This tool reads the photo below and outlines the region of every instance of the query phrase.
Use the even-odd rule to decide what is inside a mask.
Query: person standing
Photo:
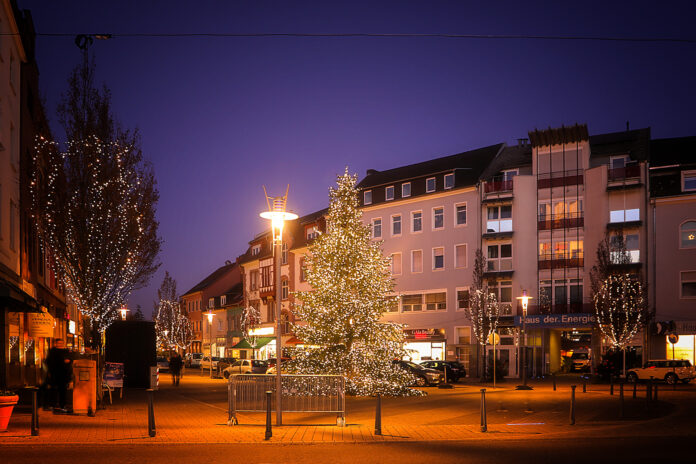
[[[65,347],[65,342],[61,339],[56,339],[55,344],[49,351],[46,361],[48,372],[48,381],[51,389],[54,395],[53,404],[54,402],[54,413],[67,413],[66,405],[67,397],[67,390],[72,378],[72,361],[70,353]]]
[[[174,353],[171,357],[169,363],[169,367],[172,377],[172,381],[173,385],[178,386],[180,381],[182,366],[183,368],[183,361],[181,357],[178,353]]]

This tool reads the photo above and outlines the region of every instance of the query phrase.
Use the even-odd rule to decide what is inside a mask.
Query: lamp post
[[[212,337],[212,324],[213,318],[216,314],[210,308],[206,315],[208,319],[209,327],[209,347],[210,355],[209,353],[210,369],[210,378],[212,379],[213,364]]]
[[[287,201],[287,197],[289,189],[288,185],[284,196],[276,197],[269,197],[264,185],[264,192],[269,210],[259,214],[262,218],[271,220],[274,250],[274,265],[276,298],[276,423],[278,426],[282,425],[282,405],[281,362],[282,352],[281,329],[281,264],[282,242],[282,234],[285,221],[297,219],[298,215],[286,211]]]
[[[526,322],[528,303],[532,297],[528,296],[526,290],[523,290],[522,296],[516,298],[519,300],[521,300],[523,312],[522,327],[522,335],[520,343],[522,346],[523,364],[522,362],[523,384],[516,387],[517,390],[530,390],[533,388],[527,385],[527,360],[526,345],[527,347],[526,338]]]
[[[129,312],[129,310],[124,304],[119,310],[121,314],[121,319],[125,321],[127,316],[127,312]]]

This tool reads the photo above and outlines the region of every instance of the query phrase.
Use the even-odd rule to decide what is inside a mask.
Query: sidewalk
[[[679,423],[681,419],[670,416],[690,415],[688,411],[677,413],[672,403],[693,403],[693,390],[663,393],[659,407],[654,407],[649,415],[642,414],[645,409],[645,399],[630,400],[631,393],[626,392],[626,411],[629,419],[617,419],[618,389],[615,396],[608,395],[608,386],[594,386],[583,395],[579,386],[577,393],[576,425],[569,425],[569,388],[562,384],[555,393],[547,383],[536,384],[533,392],[518,392],[510,382],[497,389],[487,389],[488,433],[482,433],[480,426],[480,385],[464,384],[450,390],[429,389],[429,397],[386,399],[383,403],[382,436],[374,435],[374,400],[369,398],[348,398],[347,427],[336,427],[335,417],[284,413],[284,427],[273,427],[272,443],[344,443],[398,441],[439,441],[493,439],[539,439],[562,435],[581,436],[635,435],[643,432],[652,433],[664,422]],[[40,437],[30,437],[30,414],[13,414],[8,431],[0,434],[0,445],[79,444],[244,443],[265,443],[265,414],[239,414],[241,425],[228,427],[224,381],[189,377],[185,379],[188,390],[178,389],[165,385],[155,394],[156,437],[150,438],[148,434],[146,393],[142,390],[127,390],[122,400],[117,399],[94,417],[71,415],[56,415],[40,410]],[[215,400],[203,401],[196,398],[215,394]]]

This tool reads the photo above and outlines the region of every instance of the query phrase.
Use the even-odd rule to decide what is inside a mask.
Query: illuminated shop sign
[[[579,313],[575,314],[560,314],[538,315],[528,315],[525,322],[527,326],[546,327],[588,327],[594,325],[596,322],[596,315],[589,313]],[[522,316],[515,316],[515,326],[522,326]]]
[[[425,340],[445,340],[445,329],[436,329],[432,328],[430,329],[405,329],[404,331],[406,339]]]

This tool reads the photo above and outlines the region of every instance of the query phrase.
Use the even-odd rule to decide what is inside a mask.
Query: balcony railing
[[[568,170],[566,171],[559,171],[550,173],[538,174],[537,180],[538,188],[540,189],[544,188],[559,187],[583,184],[583,170]]]
[[[577,212],[575,213],[554,214],[548,215],[539,215],[538,220],[538,229],[543,230],[558,229],[584,227],[584,217],[583,212]]]
[[[495,177],[488,181],[485,182],[484,191],[485,194],[494,193],[512,192],[513,188],[513,179],[505,179],[502,177]]]
[[[567,253],[539,253],[538,269],[572,268],[583,267],[584,263],[583,252],[578,250]]]
[[[626,179],[639,178],[641,173],[639,164],[632,164],[624,167],[618,168],[608,169],[608,182],[622,181]]]
[[[486,272],[505,272],[513,270],[512,263],[512,258],[495,258],[486,260]]]

